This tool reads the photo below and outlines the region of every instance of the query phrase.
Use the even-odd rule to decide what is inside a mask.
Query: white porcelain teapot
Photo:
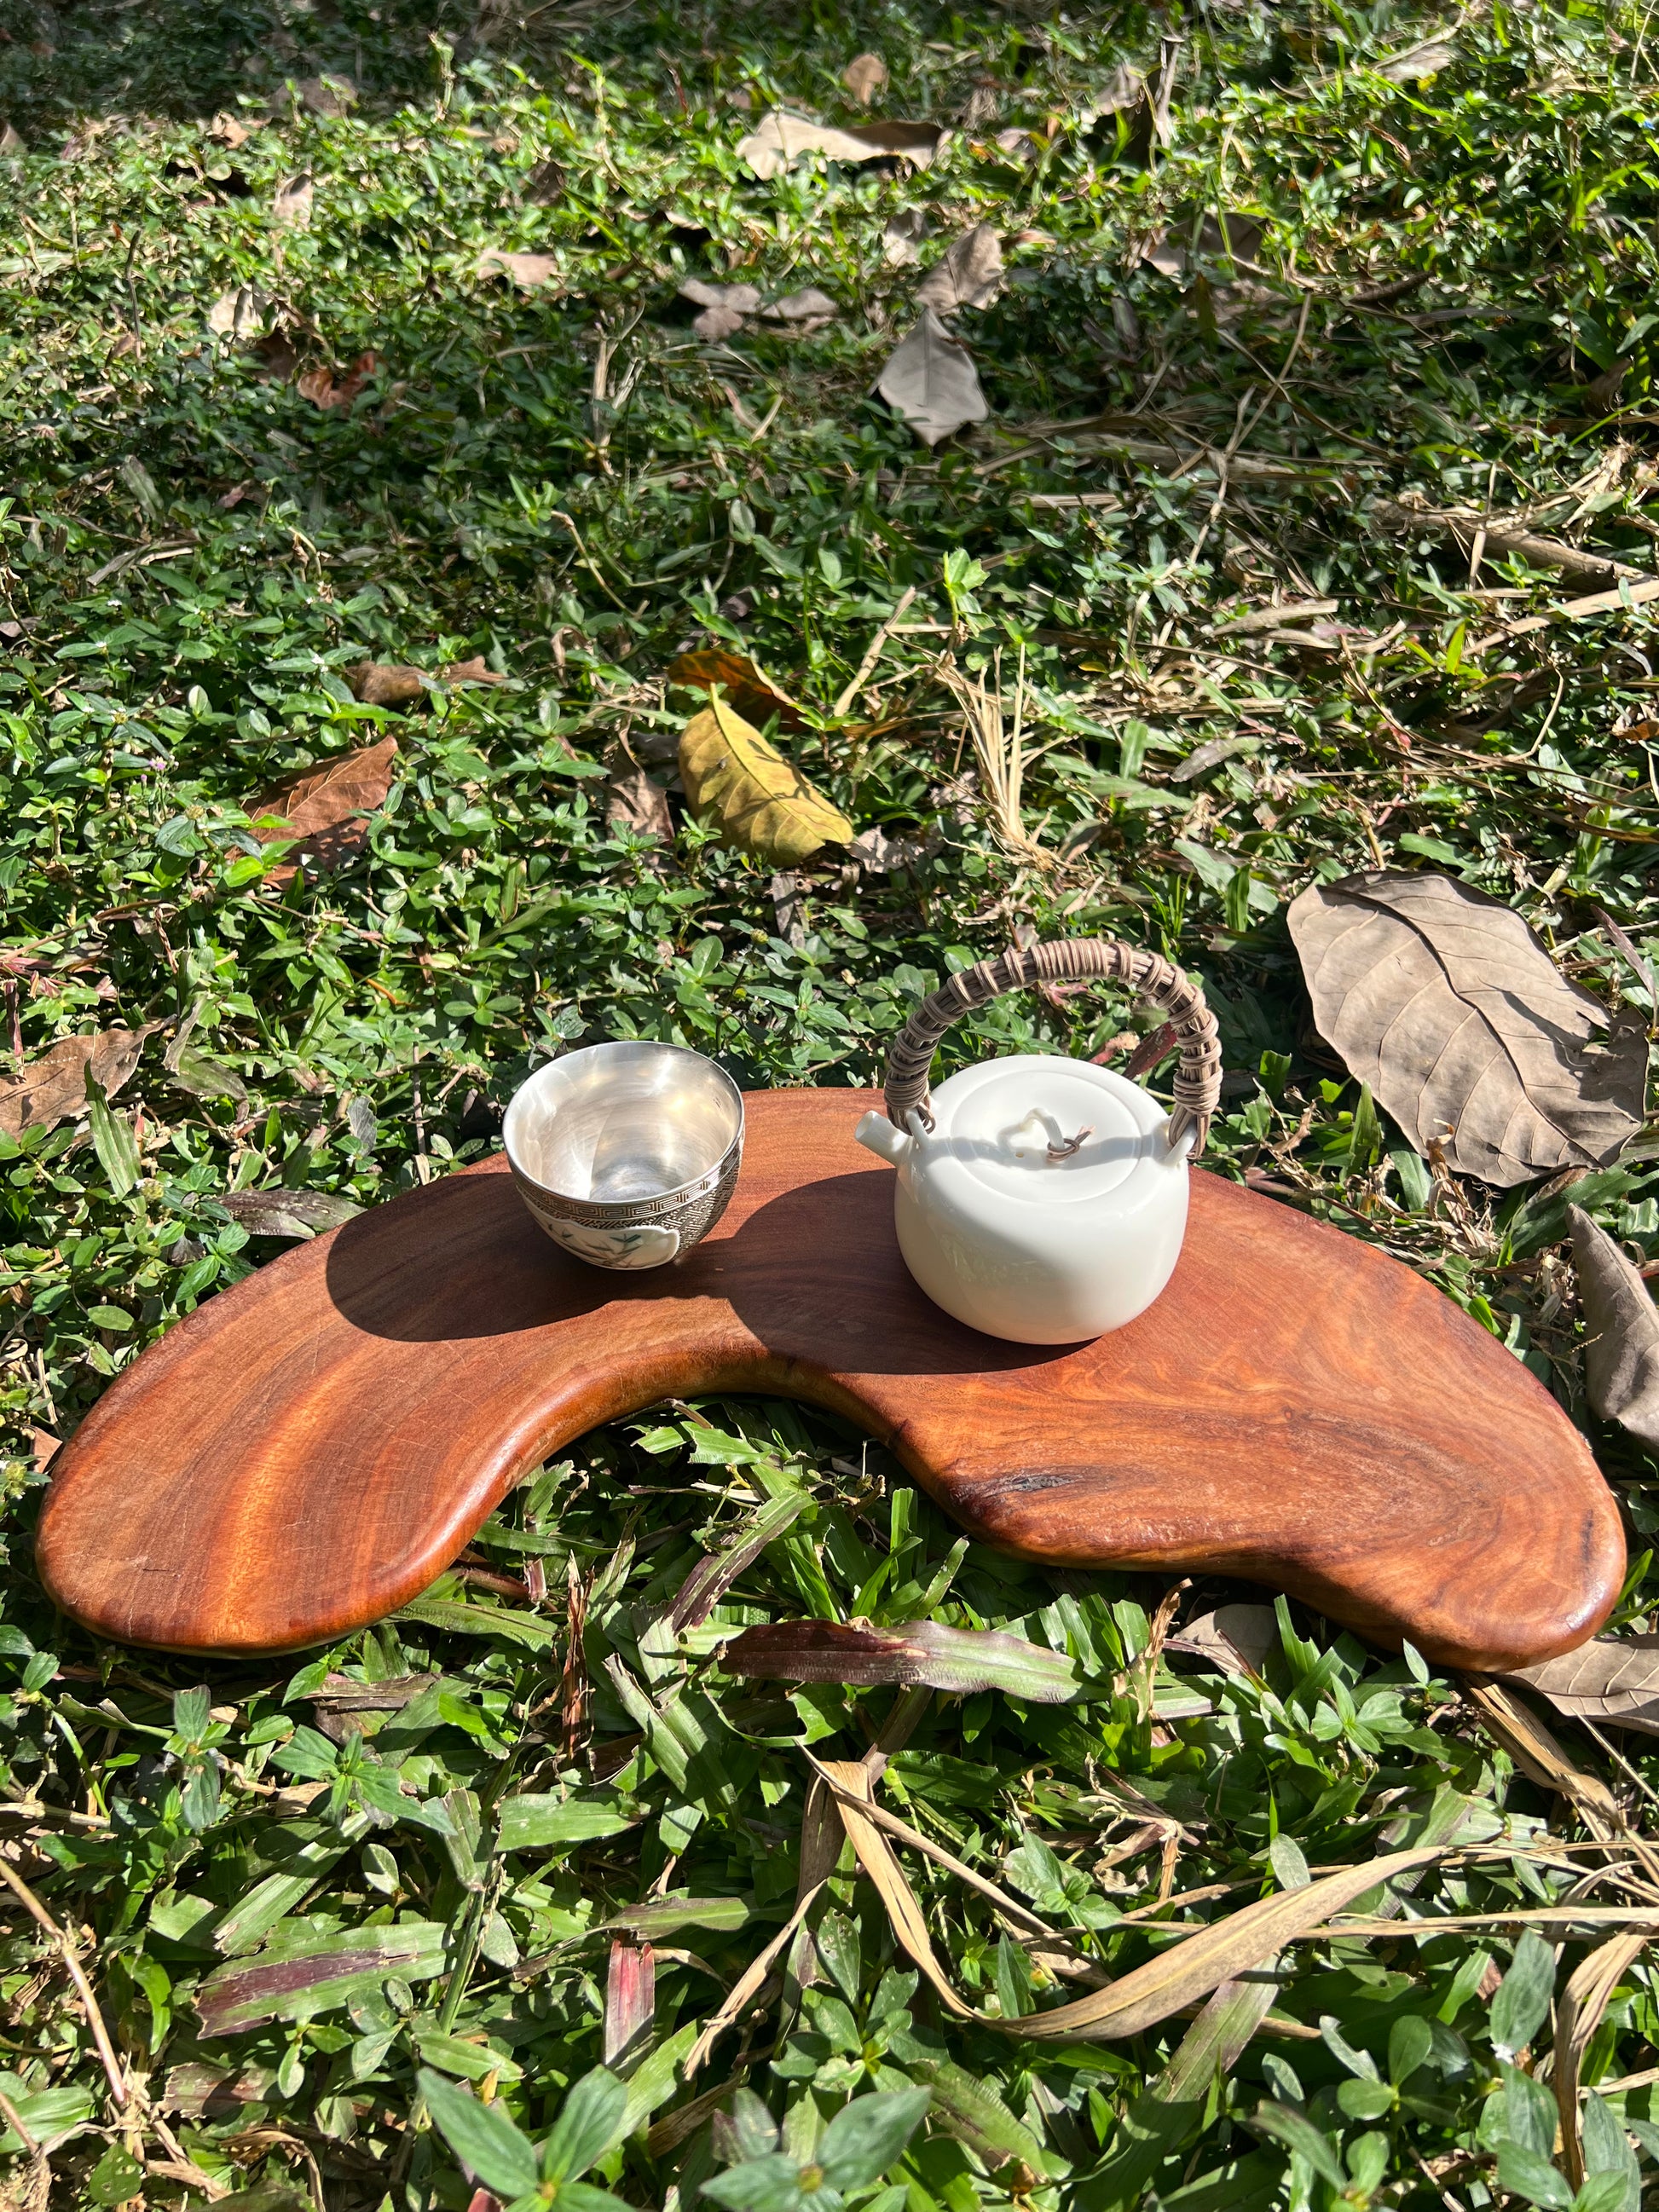
[[[1188,1209],[1188,1161],[1200,1151],[1220,1093],[1220,1057],[1216,1021],[1196,984],[1161,956],[1107,939],[1042,943],[960,972],[919,1006],[890,1052],[885,1079],[886,1114],[866,1113],[855,1130],[858,1142],[896,1164],[895,1223],[902,1254],[918,1286],[952,1316],[992,1336],[1034,1344],[1081,1342],[1125,1325],[1148,1307],[1167,1285],[1181,1251]],[[1093,979],[1115,979],[1158,1006],[1170,1020],[1181,1055],[1170,1115],[1139,1085],[1094,1063],[1049,1054],[1002,1058],[962,1071],[930,1095],[927,1076],[939,1038],[957,1017],[1016,988]]]

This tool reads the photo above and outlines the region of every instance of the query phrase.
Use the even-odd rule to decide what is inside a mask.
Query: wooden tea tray
[[[1614,1603],[1626,1559],[1619,1512],[1582,1438],[1534,1377],[1480,1327],[1400,1263],[1212,1174],[1194,1174],[1188,1243],[1170,1288],[1135,1324],[1087,1346],[1057,1349],[1005,1345],[954,1323],[911,1284],[891,1229],[892,1173],[851,1140],[871,1094],[824,1090],[751,1095],[747,1155],[733,1204],[717,1231],[678,1266],[635,1276],[597,1272],[564,1255],[533,1226],[499,1158],[389,1203],[287,1255],[199,1308],[117,1380],[60,1455],[39,1531],[39,1565],[57,1602],[94,1633],[131,1643],[207,1654],[276,1652],[337,1638],[409,1601],[441,1571],[521,1474],[592,1426],[669,1397],[723,1390],[787,1395],[842,1413],[881,1439],[965,1530],[1025,1557],[1066,1565],[1221,1571],[1288,1590],[1382,1644],[1407,1638],[1433,1659],[1483,1669],[1536,1662],[1589,1638]]]

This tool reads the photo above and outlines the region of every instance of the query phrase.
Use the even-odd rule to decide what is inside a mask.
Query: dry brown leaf
[[[673,831],[666,791],[641,768],[628,767],[611,778],[607,787],[606,819],[611,828],[625,827],[641,835],[671,842]]]
[[[463,661],[446,665],[441,672],[443,681],[452,685],[476,684],[491,686],[508,681],[505,675],[490,668],[481,654]]]
[[[476,265],[481,276],[504,275],[520,289],[531,290],[558,281],[558,264],[555,256],[492,248],[482,252]]]
[[[350,407],[374,375],[377,358],[372,351],[361,354],[343,377],[337,381],[331,371],[319,368],[300,376],[295,385],[299,392],[324,411]]]
[[[819,327],[839,316],[840,309],[836,301],[817,287],[805,287],[772,302],[760,310],[764,319],[779,320],[811,328]]]
[[[1535,1666],[1507,1673],[1504,1678],[1540,1692],[1565,1716],[1659,1735],[1659,1634],[1596,1638],[1575,1650]]]
[[[608,2068],[630,2071],[644,2054],[653,2031],[655,2002],[654,1953],[649,1943],[637,1945],[620,1936],[612,1939],[603,2018],[603,2063]]]
[[[1602,1838],[1627,1836],[1628,1826],[1622,1808],[1605,1781],[1577,1767],[1538,1716],[1500,1681],[1463,1677],[1463,1688],[1483,1723],[1530,1781],[1568,1798],[1594,1836]],[[1627,1844],[1639,1857],[1654,1862],[1652,1871],[1659,1875],[1659,1857],[1638,1838],[1630,1837]]]
[[[724,339],[745,327],[746,318],[760,309],[762,296],[757,288],[750,284],[720,285],[694,277],[679,286],[678,296],[702,308],[691,326],[697,335],[711,341]]]
[[[690,805],[697,814],[714,818],[726,842],[785,867],[805,858],[828,842],[850,842],[854,828],[776,749],[717,694],[708,708],[689,722],[679,744],[679,769]]]
[[[1231,1675],[1262,1674],[1267,1658],[1281,1646],[1276,1615],[1271,1606],[1237,1602],[1197,1618],[1168,1638],[1166,1648],[1206,1661],[1219,1671]]]
[[[221,295],[210,310],[206,320],[210,330],[240,343],[263,333],[273,303],[268,295],[255,286],[245,285]]]
[[[1313,1932],[1366,1892],[1443,1856],[1443,1846],[1388,1854],[1252,1904],[1200,1931],[1089,1996],[1005,2023],[973,2012],[948,1980],[933,1951],[919,1903],[882,1830],[867,1815],[857,1765],[811,1761],[831,1787],[861,1868],[878,1891],[899,1942],[951,2014],[1037,2042],[1122,2039],[1140,2033],[1273,1958],[1287,1943]]]
[[[927,233],[928,226],[926,214],[921,209],[900,210],[887,220],[883,234],[883,253],[887,264],[895,267],[913,265],[919,258],[919,242]]]
[[[935,126],[906,122],[878,122],[842,130],[785,110],[772,110],[738,143],[737,155],[759,179],[769,179],[808,153],[820,153],[829,159],[851,163],[900,156],[925,167],[936,152],[942,134]]]
[[[992,303],[1003,287],[1003,265],[999,233],[989,224],[981,222],[958,238],[941,261],[930,270],[915,289],[915,302],[944,316],[964,307],[981,308]]]
[[[900,343],[884,368],[875,388],[903,416],[918,437],[930,447],[970,422],[984,420],[989,412],[972,358],[940,321],[933,309],[924,307],[921,319]]]
[[[1287,916],[1321,1032],[1423,1154],[1437,1141],[1453,1169],[1504,1188],[1562,1167],[1607,1164],[1642,1123],[1648,1054],[1642,1018],[1633,1008],[1615,1015],[1560,975],[1543,945],[1513,909],[1439,872],[1364,873],[1309,889],[1291,904]]]
[[[27,1063],[21,1073],[0,1086],[0,1130],[15,1138],[31,1127],[53,1127],[65,1119],[78,1118],[87,1107],[86,1079],[88,1068],[107,1098],[115,1096],[136,1070],[144,1040],[162,1024],[150,1023],[137,1031],[116,1027],[90,1035],[64,1037]]]
[[[313,872],[327,872],[343,865],[362,849],[368,837],[368,817],[383,805],[391,787],[398,750],[397,738],[388,736],[378,744],[340,756],[292,780],[250,804],[248,811],[255,836],[261,843],[298,840],[295,853],[267,872],[266,880],[281,886],[291,881],[302,864]]]
[[[272,220],[279,226],[295,228],[307,228],[312,216],[314,194],[313,182],[308,173],[289,178],[279,184],[272,206]]]
[[[356,85],[349,77],[332,74],[300,79],[294,88],[304,106],[312,113],[331,120],[343,118],[359,98]]]
[[[857,55],[842,73],[841,82],[849,93],[860,105],[866,106],[885,88],[889,81],[889,69],[882,57],[873,52],[865,52]]]
[[[1659,1446],[1659,1314],[1642,1274],[1620,1246],[1580,1207],[1567,1208],[1585,1329],[1584,1357],[1587,1394],[1591,1408],[1601,1418],[1616,1421],[1644,1442]]]
[[[215,116],[204,132],[207,139],[234,151],[247,142],[254,131],[264,127],[267,118],[261,117],[252,117],[244,119],[222,111]]]
[[[669,665],[666,672],[668,683],[710,695],[716,685],[722,690],[736,713],[757,726],[763,726],[775,714],[782,728],[793,732],[805,726],[799,708],[749,658],[720,647],[678,654]]]
[[[360,702],[386,708],[401,708],[422,697],[427,686],[422,672],[413,666],[364,661],[344,671],[344,678],[354,696]]]
[[[284,1239],[305,1240],[338,1226],[363,1210],[338,1193],[279,1187],[272,1189],[249,1190],[226,1194],[218,1202],[252,1234]]]

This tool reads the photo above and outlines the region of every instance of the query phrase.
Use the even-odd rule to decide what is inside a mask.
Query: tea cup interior
[[[514,1096],[503,1131],[509,1158],[522,1174],[550,1194],[587,1203],[626,1204],[671,1193],[715,1168],[742,1133],[741,1096],[723,1072],[695,1051],[671,1046],[622,1042],[590,1047],[544,1066]]]

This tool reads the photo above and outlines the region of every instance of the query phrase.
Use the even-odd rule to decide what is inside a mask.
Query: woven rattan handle
[[[1217,1022],[1200,988],[1184,972],[1158,954],[1111,939],[1077,939],[1040,943],[1025,951],[1014,950],[960,972],[921,1003],[889,1051],[884,1093],[890,1121],[902,1130],[912,1110],[933,1128],[928,1076],[939,1041],[956,1019],[1011,991],[1041,983],[1107,980],[1120,981],[1160,1010],[1173,1024],[1181,1051],[1168,1140],[1174,1148],[1192,1130],[1191,1158],[1201,1152],[1220,1094],[1221,1066]]]

